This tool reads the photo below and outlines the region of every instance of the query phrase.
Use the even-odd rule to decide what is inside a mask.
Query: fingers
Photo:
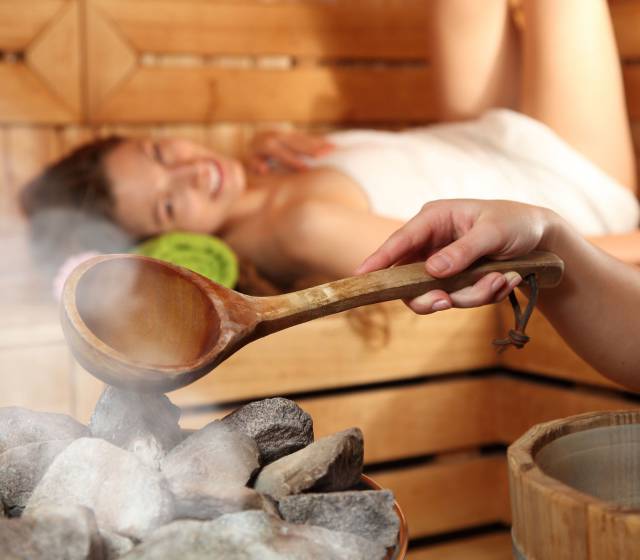
[[[248,163],[252,171],[261,174],[265,174],[272,170],[274,162],[286,168],[296,171],[302,171],[308,168],[305,158],[312,158],[322,156],[335,148],[326,138],[302,133],[292,133],[272,132],[262,134],[254,140],[254,153],[249,159]]]
[[[254,173],[261,175],[267,174],[271,168],[268,158],[254,154],[249,157],[246,163],[249,170]]]
[[[516,272],[508,272],[504,274],[495,272],[486,275],[473,285],[449,294],[441,290],[433,290],[406,302],[413,311],[419,314],[429,314],[434,312],[448,309],[452,307],[463,308],[477,307],[501,301],[523,280]]]
[[[497,228],[488,224],[476,223],[463,235],[427,259],[426,264],[426,269],[429,274],[438,277],[447,277],[462,271],[481,257],[492,254],[504,243]]]
[[[310,157],[317,157],[325,154],[334,149],[334,145],[330,143],[327,139],[322,136],[316,136],[300,133],[293,133],[279,138],[281,144],[293,152]]]
[[[275,159],[279,164],[296,171],[306,170],[308,166],[304,158],[305,154],[292,149],[288,146],[280,142],[272,144],[268,153],[264,154],[265,159]]]
[[[441,290],[433,290],[411,300],[406,300],[405,302],[416,314],[430,314],[434,312],[449,309],[453,306],[450,296],[445,292]]]
[[[428,243],[432,234],[432,225],[430,217],[429,205],[425,205],[421,211],[394,233],[372,254],[355,270],[356,275],[386,268],[411,255],[423,251],[428,253]]]

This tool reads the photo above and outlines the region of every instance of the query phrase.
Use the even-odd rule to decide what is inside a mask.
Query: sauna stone
[[[199,485],[190,486],[185,484],[181,486],[179,494],[174,493],[175,505],[175,517],[202,520],[212,520],[224,514],[250,510],[262,510],[278,515],[276,506],[269,498],[245,486],[233,486],[222,484],[215,486],[209,486],[204,492]]]
[[[324,492],[346,490],[356,485],[359,481],[362,473],[363,457],[363,441],[362,432],[356,427],[325,437],[294,453],[286,456],[264,467],[257,478],[254,486],[257,491],[267,494],[278,500],[285,496],[309,490]]]
[[[382,490],[380,491],[351,491],[315,494],[311,493],[283,497],[279,503],[279,510],[284,520],[292,523],[313,525],[355,534],[370,540],[376,541],[386,547],[395,546],[399,529],[399,520],[394,509],[394,497],[392,491]]]
[[[214,489],[221,484],[244,486],[259,467],[259,455],[256,443],[249,436],[231,429],[219,421],[213,421],[190,436],[172,450],[162,461],[162,471],[167,478],[174,493],[179,496],[185,493],[187,488],[191,492],[198,486],[203,494],[208,492],[209,487]]]
[[[0,519],[0,553],[3,558],[37,560],[63,559],[68,560],[104,560],[103,544],[99,534],[93,512],[87,508],[67,505],[57,505],[32,510],[33,515],[26,515],[18,519]]]
[[[57,455],[69,445],[74,440],[53,440],[42,442],[37,442],[9,449],[0,455],[0,502],[6,510],[10,511],[12,517],[20,513],[25,506],[33,490]]]
[[[19,407],[5,407],[0,409],[0,454],[11,448],[37,442],[66,439],[75,439],[87,436],[89,432],[87,428],[69,416],[63,414],[38,412]]]
[[[33,492],[25,510],[25,515],[37,507],[45,505],[73,504],[82,505],[93,509],[100,529],[112,531],[130,537],[141,539],[151,531],[173,519],[173,498],[161,473],[144,465],[136,456],[101,439],[82,438],[75,441],[57,456]]]
[[[249,511],[221,516],[216,520],[207,522],[189,521],[177,521],[159,529],[147,540],[122,558],[129,560],[163,560],[167,558],[187,558],[191,560],[222,558],[229,560],[374,560],[385,558],[386,550],[380,545],[349,533],[333,531],[320,527],[292,525],[263,512]]]
[[[179,408],[172,404],[165,395],[140,393],[125,391],[111,386],[107,386],[97,403],[90,421],[89,428],[93,437],[101,438],[123,449],[133,452],[142,462],[151,467],[159,469],[162,458],[174,447],[182,441],[183,435],[178,423],[180,412]]]
[[[100,536],[103,542],[104,552],[104,560],[115,560],[126,554],[134,547],[134,543],[131,539],[113,532],[104,530],[99,530]]]
[[[265,465],[305,447],[314,441],[312,418],[294,402],[284,398],[269,398],[249,403],[228,415],[221,421],[226,425],[251,437],[257,444],[260,454],[260,463]]]

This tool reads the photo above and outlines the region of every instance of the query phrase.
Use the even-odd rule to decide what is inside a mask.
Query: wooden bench
[[[428,122],[433,118],[424,0],[354,0],[350,2],[230,0],[6,0],[0,4],[0,228],[5,255],[0,274],[0,406],[15,405],[66,412],[87,421],[101,385],[73,363],[60,332],[56,309],[46,295],[29,259],[25,225],[16,209],[16,191],[42,166],[89,138],[112,133],[184,136],[240,156],[251,133],[265,126],[299,126],[317,130],[366,125],[392,128]],[[416,317],[398,303],[377,306],[368,329],[362,330],[350,312],[303,325],[249,345],[208,377],[170,396],[183,408],[184,427],[198,427],[244,401],[271,395],[290,395],[315,417],[317,436],[358,424],[365,432],[367,471],[384,485],[393,489],[408,517],[413,544],[411,559],[510,559],[509,505],[504,448],[534,423],[589,410],[636,407],[638,400],[609,382],[574,355],[539,314],[528,329],[533,341],[525,350],[497,355],[489,342],[506,331],[512,319],[508,306],[454,311],[431,317]],[[640,142],[640,0],[611,1],[623,63],[628,103],[637,147]],[[639,232],[608,241],[607,249],[630,262],[640,262]]]

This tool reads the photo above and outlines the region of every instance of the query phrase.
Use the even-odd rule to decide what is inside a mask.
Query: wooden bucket
[[[512,534],[515,558],[519,560],[637,560],[640,556],[640,412],[621,411],[588,413],[534,426],[508,449],[508,456],[513,524]]]

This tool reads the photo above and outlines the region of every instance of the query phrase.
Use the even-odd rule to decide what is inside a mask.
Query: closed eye
[[[153,157],[156,162],[162,165],[165,165],[165,161],[163,156],[162,151],[158,143],[155,141],[152,145],[153,149]]]
[[[174,214],[174,207],[173,203],[170,199],[166,199],[164,202],[164,206],[165,214],[167,218],[173,221],[175,217]]]

